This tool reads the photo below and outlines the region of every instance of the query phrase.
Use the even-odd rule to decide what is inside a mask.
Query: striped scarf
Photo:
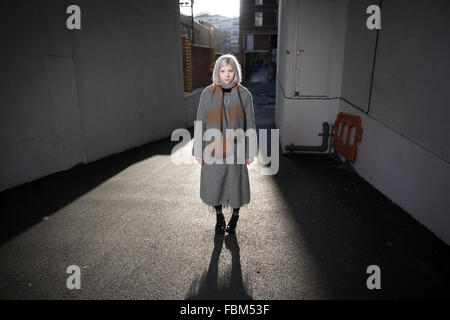
[[[232,82],[230,84],[214,85],[212,97],[206,107],[206,129],[215,128],[221,131],[222,135],[222,139],[212,140],[207,141],[207,145],[214,143],[215,145],[211,155],[217,158],[222,158],[234,154],[232,138],[226,138],[226,129],[237,129],[241,128],[245,133],[245,118],[242,104],[239,93],[239,84]],[[224,94],[224,90],[231,89],[229,106],[225,108],[223,102]],[[233,141],[237,141],[237,137],[235,136]]]

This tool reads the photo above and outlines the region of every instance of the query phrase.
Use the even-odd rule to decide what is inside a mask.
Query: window
[[[263,26],[263,12],[255,12],[255,26]]]
[[[263,0],[255,0],[255,6],[262,5],[263,5]]]
[[[247,50],[252,51],[250,50],[254,50],[254,45],[253,47],[254,41],[254,35],[252,34],[247,34]]]
[[[238,31],[234,30],[232,32],[232,36],[238,36]]]

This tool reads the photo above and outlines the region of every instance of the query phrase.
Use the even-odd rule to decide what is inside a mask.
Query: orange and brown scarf
[[[215,143],[215,145],[211,155],[220,158],[226,157],[228,155],[232,155],[234,151],[231,137],[226,137],[226,129],[237,129],[241,128],[245,133],[245,117],[243,108],[239,93],[239,84],[233,83],[226,85],[215,85],[213,89],[212,99],[208,103],[206,107],[206,129],[215,128],[220,130],[222,134],[222,139],[214,139],[207,141],[207,144]],[[224,106],[224,90],[226,91],[231,89],[229,102],[227,107]],[[234,141],[237,141],[237,137],[234,135]]]

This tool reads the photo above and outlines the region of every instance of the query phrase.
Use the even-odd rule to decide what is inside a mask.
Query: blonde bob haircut
[[[221,56],[216,60],[212,78],[213,84],[218,85],[220,85],[219,69],[227,65],[231,65],[235,72],[235,76],[232,82],[234,82],[238,84],[240,84],[242,78],[241,75],[241,67],[238,61],[234,55],[230,54],[226,54]]]

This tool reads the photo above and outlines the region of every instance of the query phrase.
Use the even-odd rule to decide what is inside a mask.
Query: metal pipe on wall
[[[330,128],[330,127],[329,123],[323,121],[322,126],[323,128],[322,133],[318,134],[322,136],[322,144],[319,146],[303,146],[291,144],[286,146],[285,147],[286,150],[291,152],[291,153],[295,151],[317,151],[322,152],[327,151],[328,147],[329,147],[328,140],[329,137],[333,134],[329,132]]]

